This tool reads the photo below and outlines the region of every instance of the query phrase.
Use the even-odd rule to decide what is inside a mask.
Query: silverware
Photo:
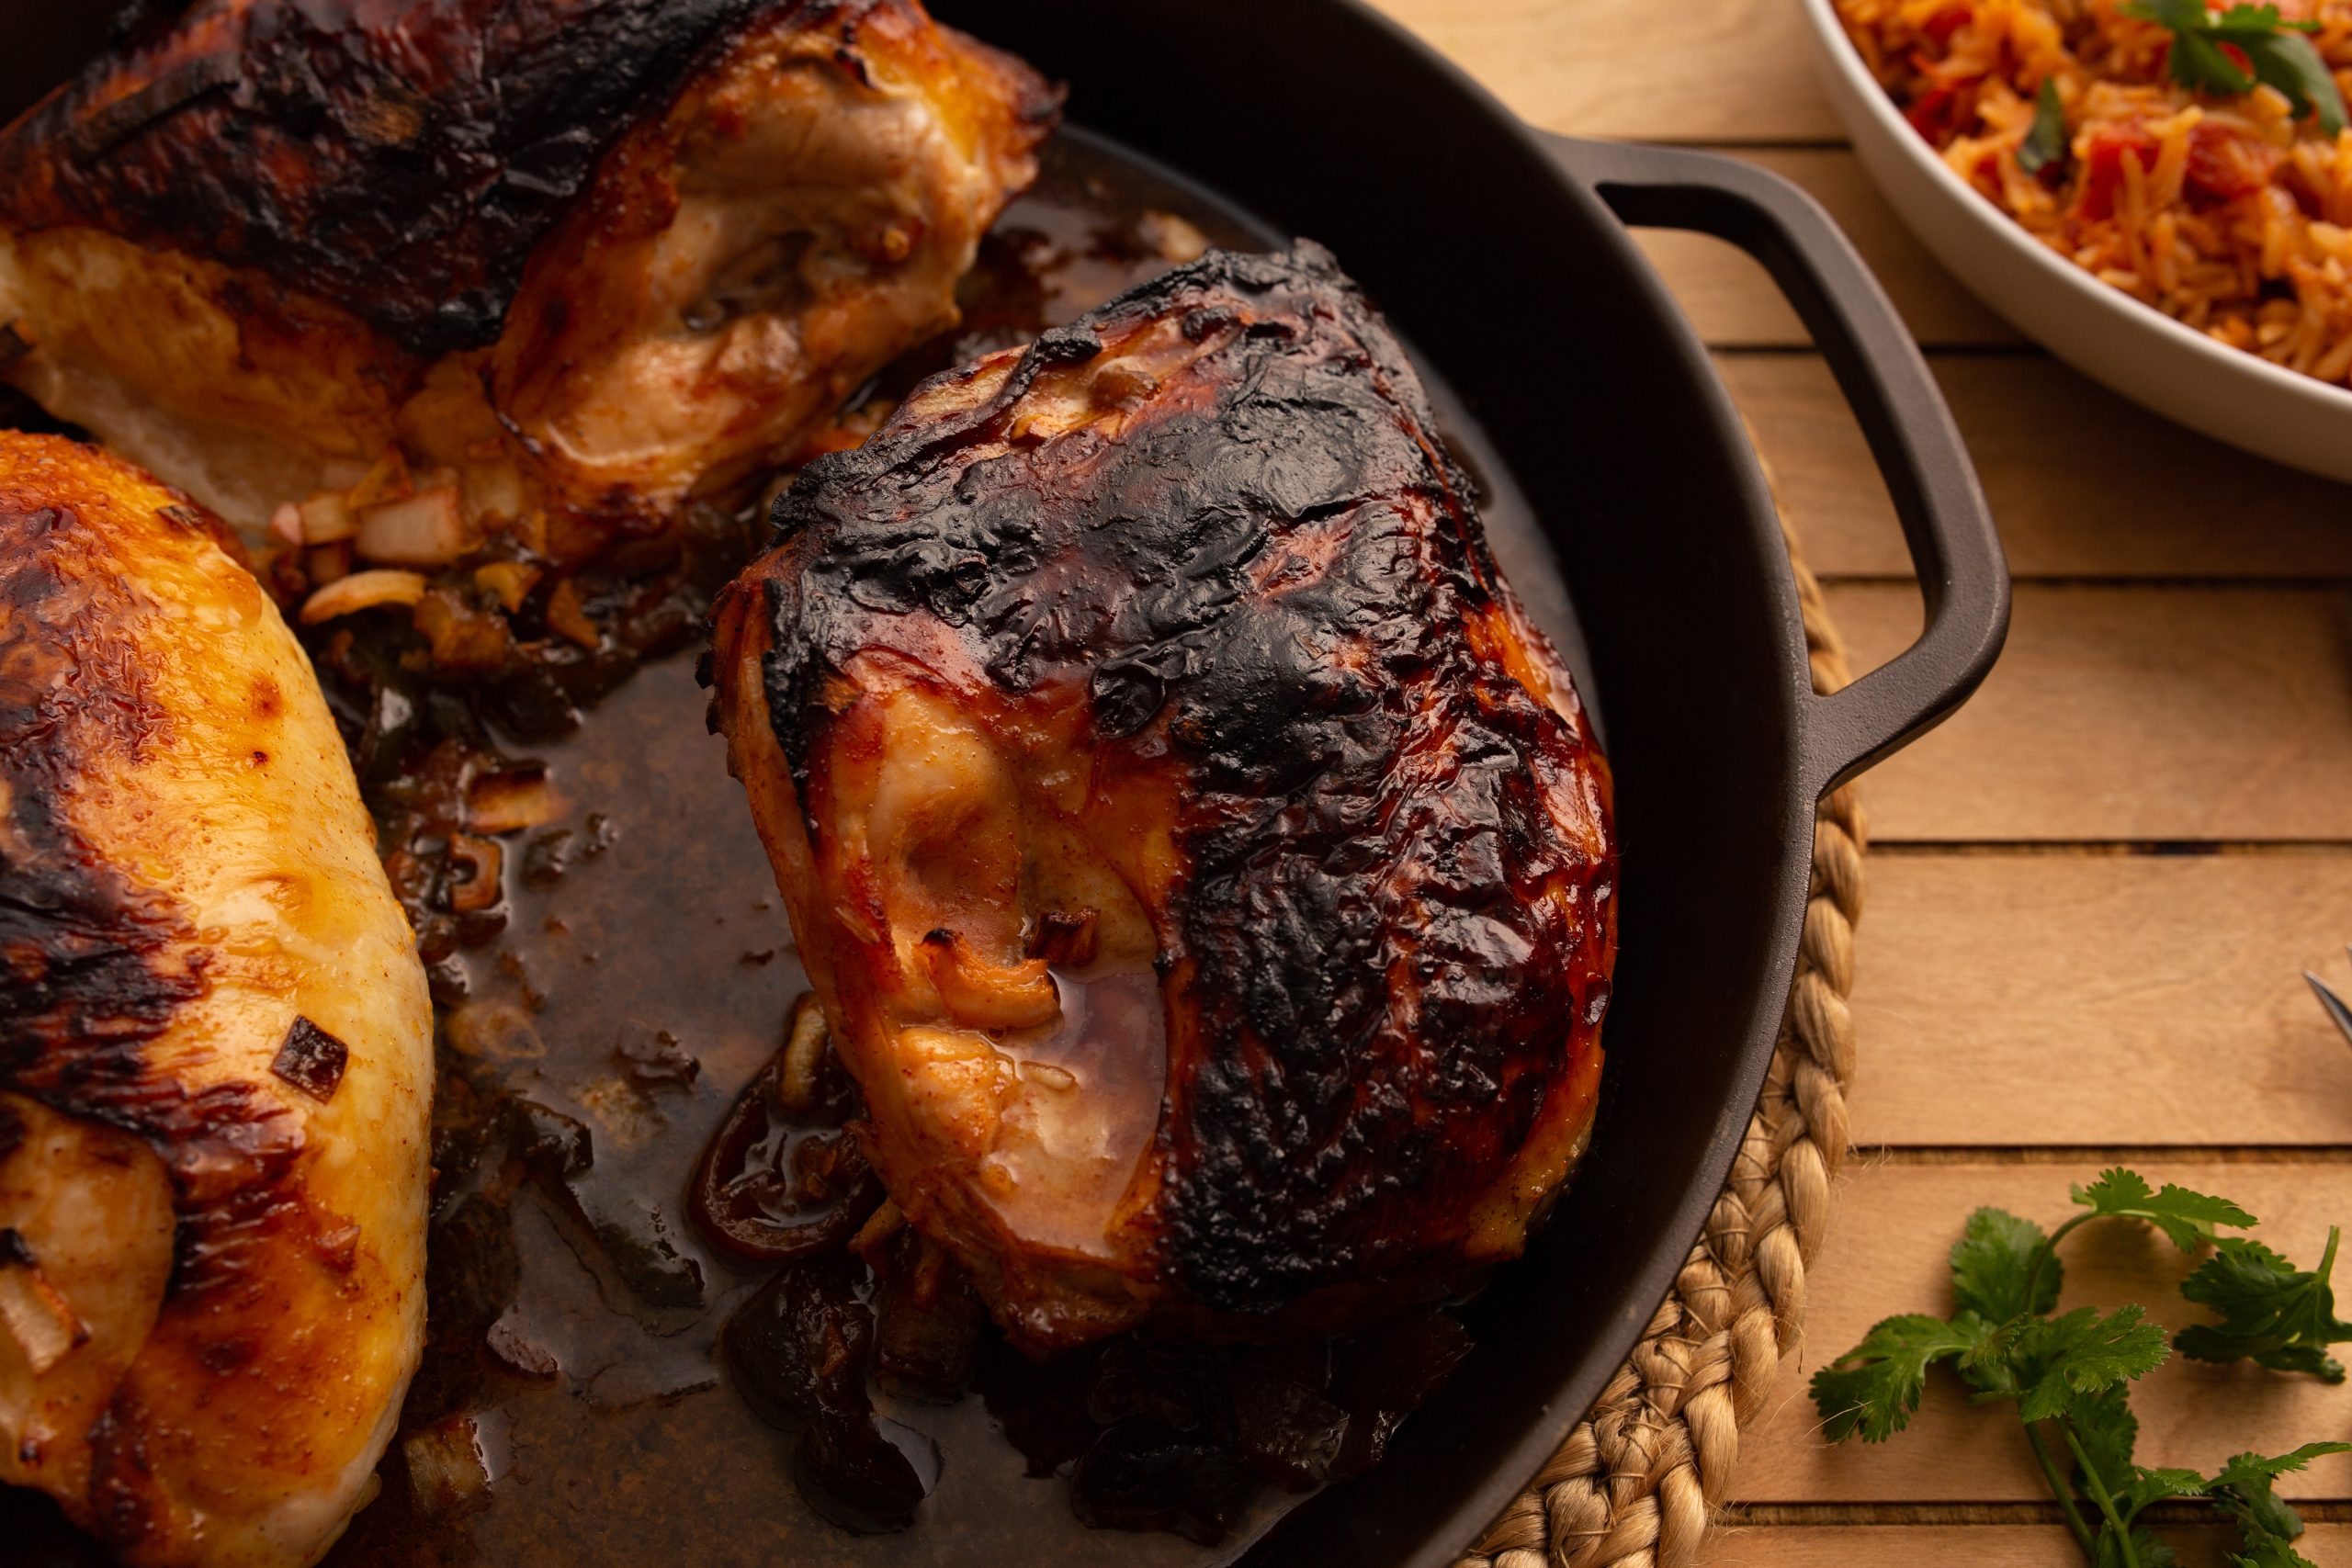
[[[2352,1007],[2315,974],[2304,969],[2303,975],[2325,1011],[2348,1042],[2352,1042]],[[2347,953],[2352,953],[2352,945],[2347,945]]]

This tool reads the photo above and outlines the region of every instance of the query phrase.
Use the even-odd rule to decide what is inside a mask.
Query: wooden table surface
[[[1982,475],[2016,575],[2015,621],[2001,665],[1962,716],[1864,780],[1872,840],[1854,1005],[1861,1043],[1849,1161],[1827,1244],[1812,1270],[1804,1350],[1785,1362],[1772,1408],[1744,1438],[1732,1505],[1705,1560],[1723,1568],[2069,1564],[2079,1562],[2010,1419],[1936,1390],[1914,1428],[1890,1446],[1824,1445],[1804,1389],[1811,1372],[1888,1313],[1946,1308],[1944,1254],[1971,1208],[1990,1201],[2051,1222],[2070,1212],[2065,1189],[2111,1160],[2236,1198],[2263,1219],[2262,1237],[2305,1264],[2318,1257],[2329,1223],[2352,1223],[2352,1052],[2322,1018],[2298,970],[2352,984],[2352,491],[2240,454],[2147,415],[2025,344],[1929,260],[1868,182],[1809,70],[1796,0],[1379,0],[1544,129],[1722,149],[1792,177],[1844,224],[1925,347]],[[1860,671],[1890,657],[1917,630],[1922,612],[1890,506],[1825,366],[1759,268],[1711,239],[1643,238],[1751,421]],[[2352,1389],[2174,1361],[2141,1385],[2142,1461],[2212,1468],[2233,1451],[2352,1438]],[[2090,1234],[2070,1252],[2069,1304],[2139,1300],[2177,1326],[2189,1311],[2171,1289],[2182,1269],[2160,1240]],[[2302,1549],[2316,1563],[2352,1562],[2352,1456],[2323,1461],[2284,1486],[2314,1522]]]

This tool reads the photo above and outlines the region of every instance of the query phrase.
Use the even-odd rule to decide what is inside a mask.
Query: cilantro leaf
[[[2267,1538],[2247,1553],[2232,1552],[2226,1560],[2232,1568],[2318,1568],[2315,1564],[2285,1542],[2273,1538]]]
[[[2129,0],[2119,7],[2120,14],[2163,26],[2177,33],[2201,28],[2206,24],[2208,14],[2202,0]]]
[[[2092,1308],[2079,1308],[2058,1318],[2032,1320],[2017,1337],[2012,1353],[2022,1392],[2020,1416],[2029,1422],[2053,1418],[2065,1411],[2074,1394],[2095,1393],[2146,1373],[2166,1359],[2163,1328],[2147,1321],[2138,1305],[2126,1305],[2104,1319]]]
[[[2251,91],[2258,80],[2284,95],[2297,118],[2315,114],[2321,130],[2332,137],[2346,125],[2346,109],[2331,70],[2307,35],[2318,29],[2316,21],[2283,19],[2276,4],[2236,4],[2219,15],[2208,11],[2202,0],[2129,0],[2118,9],[2122,15],[2160,25],[2174,34],[2167,58],[2168,75],[2189,88],[2238,96]],[[2246,62],[2245,68],[2221,46],[2225,42]]]
[[[2341,1234],[2333,1228],[2318,1268],[2303,1272],[2259,1242],[2245,1238],[2222,1238],[2212,1254],[2179,1287],[2184,1298],[2221,1314],[2221,1323],[2197,1325],[2182,1331],[2174,1341],[2183,1354],[2196,1359],[2224,1362],[2245,1358],[2274,1371],[2308,1372],[2329,1383],[2344,1382],[2345,1368],[2324,1351],[2328,1345],[2352,1338],[2352,1325],[2336,1318],[2330,1278]]]
[[[2075,1397],[2067,1414],[2075,1437],[2092,1467],[2103,1477],[2116,1478],[2131,1476],[2139,1423],[2130,1406],[2128,1390],[2120,1384]]]
[[[1973,1314],[1996,1325],[2028,1314],[2045,1314],[2056,1307],[2064,1270],[2053,1255],[2043,1258],[2041,1281],[2032,1285],[2032,1299],[2027,1297],[2037,1261],[2048,1248],[2048,1236],[2038,1224],[1988,1205],[1972,1213],[1962,1236],[1950,1252],[1956,1314]]]
[[[2318,26],[2315,22],[2290,22],[2283,19],[2277,4],[2241,4],[2233,5],[2226,12],[2208,15],[2199,25],[2210,35],[2228,37],[2233,41],[2244,35],[2266,35],[2280,29],[2312,30]]]
[[[2257,79],[2286,96],[2296,118],[2315,114],[2321,130],[2332,137],[2343,130],[2346,122],[2346,109],[2333,73],[2309,37],[2298,32],[2273,32],[2233,39],[2245,52]]]
[[[2131,1531],[2134,1554],[2128,1561],[2115,1543],[2114,1531],[2103,1529],[2098,1539],[2098,1550],[2095,1561],[2098,1568],[2127,1568],[2127,1563],[2136,1564],[2138,1568],[2177,1568],[2178,1558],[2169,1545],[2144,1528],[2135,1528]]]
[[[2039,89],[2034,120],[2026,137],[2021,141],[2016,154],[2020,168],[2029,175],[2035,175],[2064,159],[2069,146],[2065,117],[2054,77],[2045,77]]]
[[[2344,1378],[2324,1348],[2352,1336],[2352,1325],[2336,1320],[2329,1279],[2341,1235],[2333,1229],[2318,1269],[2304,1273],[2257,1242],[2215,1233],[2256,1221],[2233,1201],[2170,1184],[2157,1190],[2136,1172],[2116,1168],[2072,1191],[2081,1211],[2052,1231],[1989,1205],[1972,1213],[1949,1254],[1955,1309],[1950,1320],[1918,1314],[1883,1319],[1857,1347],[1815,1373],[1811,1385],[1827,1438],[1883,1441],[1908,1427],[1935,1365],[1946,1363],[1982,1403],[2014,1402],[2025,1439],[2053,1493],[2068,1532],[2090,1568],[2179,1568],[2174,1547],[2141,1521],[2157,1504],[2203,1501],[2237,1526],[2244,1541],[2229,1559],[2234,1568],[2313,1568],[2293,1547],[2303,1522],[2276,1493],[2275,1479],[2324,1454],[2352,1453],[2352,1443],[2313,1443],[2278,1457],[2239,1453],[2211,1479],[2192,1470],[2144,1467],[2133,1462],[2139,1427],[2126,1386],[2165,1359],[2165,1330],[2132,1304],[2106,1315],[2090,1307],[2056,1314],[2063,1277],[2057,1249],[2075,1230],[2098,1218],[2126,1218],[2155,1225],[2185,1251],[2210,1242],[2215,1249],[2181,1287],[2187,1298],[2215,1309],[2222,1321],[2190,1327],[2177,1341],[2185,1352],[2218,1359],[2250,1358],[2266,1366]],[[2174,0],[2130,0],[2144,10]]]
[[[2257,79],[2239,66],[2214,40],[2199,31],[2177,34],[2168,54],[2168,70],[2173,78],[2185,86],[2233,96],[2251,92]],[[2246,40],[2232,39],[2241,48]]]
[[[1978,1346],[1986,1325],[1969,1319],[1957,1324],[1920,1314],[1890,1317],[1874,1325],[1860,1344],[1815,1374],[1809,1386],[1828,1438],[1835,1442],[1858,1433],[1867,1442],[1883,1441],[1905,1427],[1919,1404],[1928,1368],[1937,1361],[1963,1355]]]
[[[2304,1562],[2289,1545],[2304,1532],[2303,1522],[2290,1506],[2276,1495],[2273,1483],[2278,1476],[2301,1469],[2312,1459],[2336,1453],[2352,1452],[2352,1443],[2326,1442],[2307,1444],[2287,1454],[2267,1457],[2249,1452],[2233,1456],[2205,1487],[2208,1496],[2239,1527],[2250,1553],[2231,1560],[2262,1568]]]
[[[2134,1468],[2130,1482],[2117,1495],[2118,1505],[2128,1519],[2153,1504],[2176,1498],[2201,1496],[2206,1493],[2207,1480],[2201,1473],[2194,1470]]]
[[[2248,1228],[2257,1223],[2254,1216],[2231,1201],[2167,1183],[2159,1190],[2152,1190],[2146,1179],[2130,1169],[2116,1168],[2105,1171],[2093,1184],[2071,1188],[2072,1201],[2091,1210],[2090,1216],[2138,1219],[2156,1225],[2176,1247],[2185,1251],[2213,1238],[2217,1224]]]

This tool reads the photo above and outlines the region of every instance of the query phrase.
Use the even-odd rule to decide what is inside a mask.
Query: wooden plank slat
[[[2267,577],[2352,575],[2352,488],[2292,472],[2163,422],[2052,359],[2036,355],[1940,355],[1930,361],[1976,464],[2015,573],[2021,577]],[[1909,558],[1864,444],[1825,364],[1815,355],[1730,354],[1717,361],[1772,468],[1781,498],[1802,535],[1809,561],[1823,575],[1910,576]]]
[[[1855,244],[1919,342],[1929,346],[2021,346],[2023,340],[1963,288],[1928,254],[1872,186],[1858,159],[1845,149],[1755,151],[1724,150],[1793,180],[1820,200]],[[1810,338],[1763,268],[1728,243],[1697,234],[1644,231],[1635,235],[1704,341],[1718,347],[1786,348],[1805,346]]]
[[[1852,1005],[1863,1048],[1852,1105],[1854,1140],[1864,1145],[2352,1145],[2352,1053],[2317,1007],[2299,972],[2306,966],[2352,989],[2344,944],[2352,939],[2352,854],[2245,854],[2190,857],[2070,854],[1878,856],[1872,861]],[[2094,1092],[2013,1095],[1999,1086],[2047,1081],[2063,1057],[2065,1078]]]
[[[2352,839],[2352,660],[2347,660],[2347,594],[2339,588],[2132,588],[2023,584],[2017,592],[2011,634],[2001,661],[1976,697],[1951,722],[1871,773],[1865,787],[1874,834],[1882,840],[2292,840]],[[1829,604],[1861,671],[1886,660],[1916,636],[1922,612],[1910,583],[1850,583],[1830,589]]]
[[[2009,1414],[1973,1406],[1944,1379],[1937,1379],[1912,1426],[1888,1444],[1825,1444],[1805,1386],[1812,1371],[1849,1348],[1879,1319],[1900,1312],[1949,1310],[1949,1248],[1971,1211],[1989,1202],[2052,1225],[2070,1213],[2066,1187],[2095,1173],[2068,1165],[1888,1165],[1857,1171],[1839,1187],[1828,1238],[1810,1269],[1804,1352],[1785,1360],[1765,1412],[1744,1436],[1733,1495],[1745,1503],[2036,1501],[2048,1494]],[[2134,1387],[2141,1463],[2214,1468],[2234,1451],[2282,1452],[2307,1441],[2352,1438],[2352,1389],[2240,1367],[2213,1367],[2176,1357]],[[2352,1166],[2199,1162],[2152,1163],[2142,1174],[2234,1198],[2265,1222],[2257,1234],[2270,1245],[2306,1266],[2319,1257],[2329,1224],[2352,1223]],[[2067,1242],[2064,1305],[2114,1306],[2138,1301],[2154,1319],[2176,1329],[2202,1317],[2175,1289],[2191,1264],[2152,1233],[2109,1224],[2090,1227]],[[2280,1483],[2283,1495],[2338,1501],[2352,1495],[2352,1456],[2333,1456]],[[2038,1090],[1973,1077],[1954,1078],[1954,1092],[2019,1098]]]
[[[1709,1538],[1704,1553],[1705,1568],[1880,1568],[1898,1563],[1918,1568],[2081,1568],[2083,1559],[2063,1526],[1976,1525],[1754,1525],[1722,1529]],[[2223,1568],[2225,1549],[2241,1539],[2226,1527],[2188,1526],[2165,1529],[2166,1539],[2180,1549],[2182,1568]],[[2303,1555],[2320,1564],[2352,1561],[2352,1526],[2325,1522],[2310,1525],[2298,1545]]]
[[[1798,8],[1785,0],[1712,0],[1662,14],[1654,0],[1374,0],[1378,6],[1452,56],[1521,114],[1547,129],[1587,135],[1669,141],[1788,141],[1834,138],[1841,134],[1834,114],[1815,82]]]

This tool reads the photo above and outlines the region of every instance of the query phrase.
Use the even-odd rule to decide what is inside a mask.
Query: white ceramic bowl
[[[1945,267],[2022,333],[2090,377],[2167,418],[2253,452],[2335,479],[2352,481],[2352,391],[2315,380],[2217,342],[2109,287],[2048,249],[1951,172],[1896,110],[1845,34],[1831,0],[1802,0],[1818,74],[1863,164],[1884,196]]]

